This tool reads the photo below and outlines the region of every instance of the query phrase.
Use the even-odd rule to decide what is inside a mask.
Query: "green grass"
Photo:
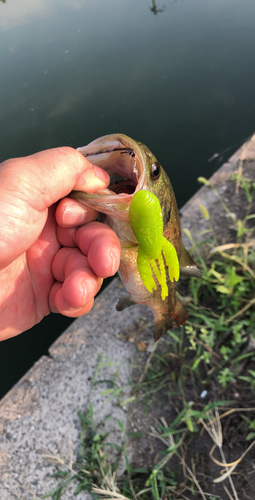
[[[255,353],[253,349],[248,348],[248,344],[253,345],[254,337],[255,311],[255,242],[252,238],[254,229],[246,225],[254,216],[249,214],[253,204],[254,182],[239,176],[239,183],[244,187],[247,198],[248,207],[244,220],[239,220],[233,213],[231,216],[236,232],[237,243],[215,246],[215,237],[213,232],[211,240],[206,241],[207,251],[211,256],[208,269],[208,262],[205,262],[200,252],[201,246],[197,247],[192,237],[190,237],[193,247],[194,256],[203,271],[203,279],[190,278],[188,292],[192,298],[189,309],[189,317],[185,327],[185,332],[189,339],[189,349],[196,352],[191,370],[197,370],[202,362],[210,367],[210,378],[217,376],[219,382],[224,388],[233,379],[239,368],[241,361],[248,357],[255,361]],[[206,219],[210,221],[210,214],[200,205],[202,212]],[[224,203],[222,203],[223,210],[228,210]],[[203,182],[210,186],[209,182],[201,178]],[[237,182],[237,175],[233,178]],[[212,187],[218,196],[217,191]]]

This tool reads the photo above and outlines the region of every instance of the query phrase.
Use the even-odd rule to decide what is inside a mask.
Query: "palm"
[[[52,260],[60,245],[59,244],[56,237],[56,224],[52,213],[50,213],[44,228],[39,237],[30,248],[11,263],[4,271],[2,277],[2,289],[6,286],[13,289],[13,293],[8,293],[9,297],[4,302],[2,312],[7,311],[3,319],[8,327],[8,311],[12,310],[13,314],[9,317],[11,323],[15,323],[17,330],[24,331],[40,321],[44,316],[49,314],[50,310],[49,303],[49,296],[54,280],[52,272]],[[5,276],[5,286],[3,282]],[[25,246],[25,239],[23,243]]]

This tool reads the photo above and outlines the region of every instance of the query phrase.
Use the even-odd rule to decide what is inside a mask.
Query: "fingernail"
[[[93,279],[91,279],[85,278],[81,283],[83,289],[83,293],[82,306],[84,306],[94,298],[97,292],[97,281]]]
[[[94,166],[94,171],[97,178],[104,182],[104,184],[109,184],[109,177],[108,173],[99,167],[98,166]]]
[[[119,267],[120,259],[120,255],[119,251],[113,249],[109,254],[112,261],[112,267],[111,272],[112,274],[110,275],[114,275],[117,271]]]
[[[76,311],[79,311],[82,306],[80,307],[71,307],[69,303],[63,298],[62,297],[61,304],[61,311],[65,313],[72,313]]]
[[[66,225],[72,224],[73,226],[74,220],[75,217],[75,223],[78,224],[83,223],[85,219],[87,211],[85,207],[83,207],[80,205],[72,205],[71,207],[67,205],[64,210],[63,215],[63,223]]]

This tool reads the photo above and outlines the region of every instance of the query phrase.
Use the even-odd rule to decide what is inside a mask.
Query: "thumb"
[[[72,148],[63,147],[54,149],[43,151],[27,157],[8,160],[2,163],[0,167],[0,267],[6,266],[30,247],[36,240],[40,234],[46,222],[48,213],[48,207],[70,193],[74,189],[90,192],[107,187],[109,183],[109,175],[98,167],[91,164],[81,154]]]

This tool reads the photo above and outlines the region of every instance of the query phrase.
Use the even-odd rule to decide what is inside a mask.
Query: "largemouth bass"
[[[137,303],[149,307],[154,315],[156,325],[154,337],[157,341],[166,330],[184,323],[188,315],[187,311],[176,297],[176,283],[171,281],[166,273],[168,296],[162,299],[160,285],[151,292],[145,287],[137,267],[138,242],[131,228],[129,217],[129,208],[133,195],[141,190],[146,190],[155,195],[160,202],[163,220],[163,235],[175,248],[179,262],[181,275],[200,277],[201,273],[182,243],[179,215],[173,188],[167,175],[155,157],[146,146],[122,134],[113,134],[99,138],[87,145],[78,149],[91,163],[100,167],[108,172],[111,178],[109,189],[102,190],[89,194],[78,191],[72,191],[71,196],[86,205],[93,208],[103,214],[101,220],[106,224],[111,227],[118,237],[121,245],[121,256],[119,274],[129,296],[120,300],[115,309],[119,311]],[[154,273],[154,279],[157,284],[157,278]],[[153,221],[154,213],[150,215]]]

